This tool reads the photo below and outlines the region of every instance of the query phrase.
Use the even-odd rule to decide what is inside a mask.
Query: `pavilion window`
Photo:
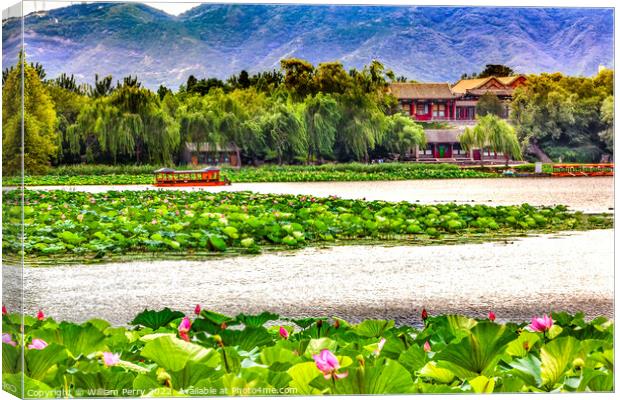
[[[425,115],[428,113],[428,104],[426,103],[418,103],[416,106],[416,114]]]
[[[436,117],[445,117],[446,113],[446,104],[444,103],[439,103],[435,105],[433,109],[433,116]]]
[[[411,113],[411,104],[407,102],[403,102],[402,104],[401,102],[401,107],[404,112],[408,115]]]

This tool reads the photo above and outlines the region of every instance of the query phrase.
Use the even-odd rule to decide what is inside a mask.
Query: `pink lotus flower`
[[[178,328],[179,336],[184,340],[188,342],[190,341],[188,333],[190,331],[191,327],[191,322],[189,318],[188,317],[184,317]]]
[[[279,336],[286,340],[289,338],[289,332],[284,327],[280,326],[279,331]]]
[[[31,344],[29,346],[28,344],[28,349],[33,350],[41,350],[47,347],[48,345],[44,340],[40,339],[33,339]]]
[[[103,357],[104,365],[108,367],[110,367],[116,365],[120,360],[120,355],[118,354],[113,353],[109,352],[103,352]]]
[[[342,379],[348,376],[348,372],[338,373],[338,370],[340,367],[338,360],[334,354],[327,349],[323,349],[320,354],[316,354],[312,356],[318,369],[323,373],[325,379],[331,379],[332,377],[335,379]]]
[[[531,321],[531,323],[528,327],[533,331],[538,332],[545,332],[549,330],[553,325],[553,321],[551,317],[552,316],[544,315],[541,317],[533,317]]]
[[[198,304],[195,306],[194,313],[197,315],[199,315],[201,311],[201,307],[200,304]]]
[[[495,321],[496,317],[495,313],[492,311],[488,313],[488,319],[491,321]]]
[[[423,350],[426,352],[430,352],[431,350],[431,346],[429,342],[427,341],[426,341],[423,346]]]
[[[156,219],[152,219],[151,224],[155,225],[156,223],[157,225],[157,220]]]
[[[16,347],[17,343],[16,342],[12,340],[12,336],[11,335],[7,333],[3,333],[2,336],[2,342],[12,346],[15,347]]]
[[[43,312],[41,311],[43,310],[39,310],[36,316],[36,318],[40,321],[44,320],[45,316]]]

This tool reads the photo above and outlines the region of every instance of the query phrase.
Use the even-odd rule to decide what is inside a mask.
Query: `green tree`
[[[88,93],[88,86],[83,84],[78,84],[73,74],[70,75],[70,76],[65,73],[62,73],[55,79],[51,83],[51,84],[63,89],[70,91],[77,94],[82,95]]]
[[[328,62],[319,64],[315,76],[315,84],[319,91],[323,93],[343,93],[350,89],[353,83],[353,82],[349,74],[345,70],[341,62]]]
[[[159,97],[160,100],[163,100],[166,95],[170,93],[171,95],[172,91],[170,89],[163,85],[160,85],[158,88],[157,93]]]
[[[416,146],[421,147],[426,146],[426,138],[423,127],[419,124],[415,123],[410,117],[402,114],[395,114],[387,117],[387,133],[383,141],[384,146],[390,151],[398,153],[401,159],[405,157],[408,152]]]
[[[476,76],[479,78],[483,78],[491,76],[502,77],[512,76],[515,75],[515,71],[510,67],[500,64],[487,64],[483,70]]]
[[[358,91],[340,97],[339,103],[342,117],[339,125],[337,137],[337,149],[340,160],[345,161],[353,160],[369,162],[369,151],[373,150],[377,144],[381,143],[385,132],[386,117],[376,101],[373,100],[373,96]]]
[[[23,149],[23,161],[26,174],[38,174],[45,173],[50,165],[51,160],[57,153],[56,112],[53,103],[35,68],[31,65],[25,64],[23,52],[19,58],[18,65],[9,72],[3,87],[3,111],[2,115],[3,149],[3,174],[10,175],[20,172],[22,161],[20,155]],[[23,67],[23,115],[21,100],[22,82],[21,73]],[[23,145],[22,142],[22,127],[23,129]]]
[[[490,92],[487,92],[481,96],[479,100],[476,104],[476,111],[477,115],[482,116],[489,114],[491,114],[502,117],[505,109],[503,104],[499,98],[495,94]]]
[[[599,133],[600,138],[602,139],[606,146],[608,151],[613,154],[614,132],[613,133],[614,121],[614,96],[608,96],[603,102],[601,106],[601,120],[608,126]]]
[[[119,159],[142,163],[166,164],[172,162],[172,156],[179,146],[179,124],[161,109],[157,95],[146,89],[141,87],[131,79],[113,91],[111,95],[98,98],[82,109],[75,123],[67,131],[67,136],[72,140],[71,147],[75,150],[84,147],[88,161],[111,162],[116,163]]]
[[[576,161],[589,162],[598,161],[606,148],[603,137],[598,134],[608,126],[601,117],[601,109],[606,97],[613,95],[613,70],[604,70],[594,77],[569,77],[559,73],[535,75],[530,76],[526,85],[515,90],[511,107],[511,119],[522,144],[536,154],[546,153],[553,154],[555,158],[570,159]]]
[[[92,100],[81,90],[77,90],[71,75],[71,78],[58,79],[50,82],[47,86],[47,90],[55,107],[57,116],[58,148],[58,164],[80,162],[80,147],[76,148],[71,147],[72,141],[78,146],[80,145],[68,137],[68,130],[76,121],[81,111]]]
[[[97,98],[107,96],[111,94],[114,89],[112,85],[112,77],[113,76],[109,75],[100,80],[98,74],[95,74],[95,84],[93,88],[92,86],[91,93],[91,97]]]
[[[506,166],[510,157],[515,160],[519,160],[522,158],[520,145],[514,130],[507,122],[492,114],[489,114],[480,118],[474,128],[466,128],[465,132],[461,134],[459,138],[461,145],[466,151],[470,151],[476,148],[483,150],[487,148],[495,152],[502,153],[506,156]],[[481,157],[481,165],[483,165],[483,161]]]
[[[315,71],[314,66],[310,63],[304,60],[292,58],[293,59],[285,59],[281,60],[281,68],[284,74],[284,86],[298,97],[297,98],[302,99],[315,92],[315,83],[314,79]]]
[[[337,101],[331,95],[320,93],[313,97],[308,97],[305,102],[305,122],[307,129],[309,149],[308,156],[308,161],[322,161],[326,158],[331,159],[334,157],[334,146],[336,137],[336,133],[341,116]]]

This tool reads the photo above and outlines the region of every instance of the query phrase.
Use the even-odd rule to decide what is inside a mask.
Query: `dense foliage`
[[[113,85],[113,77],[96,77],[93,85],[78,84],[74,76],[61,75],[54,79],[43,80],[46,76],[42,66],[24,64],[26,92],[25,150],[27,175],[44,173],[48,166],[80,163],[127,164],[178,163],[196,155],[196,147],[187,147],[186,142],[235,152],[242,163],[255,165],[265,162],[281,164],[318,164],[328,161],[346,162],[388,158],[404,158],[413,147],[425,145],[424,128],[399,112],[396,100],[387,90],[389,83],[398,79],[377,60],[360,70],[345,70],[340,62],[326,62],[315,66],[301,59],[283,59],[279,70],[251,75],[244,71],[223,82],[213,78],[198,79],[192,75],[177,91],[161,86],[156,93],[143,87],[136,77],[128,76]],[[553,158],[568,161],[599,161],[601,155],[611,153],[613,145],[613,106],[612,85],[613,71],[604,70],[595,78],[567,77],[560,74],[529,76],[526,87],[516,92],[512,115],[520,146],[538,145]],[[18,173],[20,163],[15,154],[20,154],[19,68],[7,69],[3,89],[6,111],[3,115],[4,175]],[[479,105],[479,114],[503,114],[503,105],[494,96],[483,96]]]
[[[44,100],[34,104],[55,118],[48,123],[54,130],[40,135],[58,146],[47,150],[42,159],[32,157],[33,166],[27,165],[26,174],[39,173],[49,164],[69,164],[78,162],[111,164],[134,163],[178,163],[187,152],[186,143],[206,144],[212,149],[235,148],[246,164],[267,161],[277,163],[313,163],[328,160],[351,161],[369,161],[373,151],[402,155],[415,145],[425,145],[425,138],[422,128],[410,119],[396,114],[395,99],[387,93],[387,85],[393,74],[376,61],[361,70],[346,71],[339,62],[323,63],[316,67],[303,60],[287,59],[281,62],[281,70],[249,76],[246,72],[233,76],[227,82],[191,77],[176,93],[162,86],[156,93],[142,87],[136,77],[128,76],[113,86],[111,76],[96,78],[93,86],[77,84],[74,77],[65,75],[43,82],[32,66],[27,66],[26,84],[39,89],[31,101],[40,97]],[[17,98],[18,69],[13,68],[7,75],[4,98]],[[16,108],[9,114],[18,120],[20,114]],[[8,121],[4,121],[6,132],[11,131]],[[41,119],[34,111],[30,117]],[[33,151],[26,142],[26,152]],[[59,123],[55,122],[57,112]]]
[[[488,114],[492,114],[501,117],[505,116],[506,110],[503,102],[494,94],[489,91],[481,96],[476,104],[476,115],[480,116],[484,116]]]
[[[487,148],[498,153],[510,156],[511,159],[518,160],[522,159],[520,144],[516,135],[513,127],[504,120],[493,114],[488,114],[479,118],[474,128],[466,128],[465,131],[459,138],[462,147],[467,150],[475,148]],[[508,158],[506,158],[506,165],[508,165]]]
[[[20,53],[18,65],[6,72],[6,78],[3,74],[2,119],[2,166],[3,174],[8,175],[17,174],[22,171],[22,165],[30,173],[41,173],[45,171],[50,159],[57,151],[57,134],[56,130],[57,116],[52,100],[43,84],[35,66],[25,63],[24,59]]]
[[[232,182],[301,182],[324,181],[371,181],[428,179],[471,178],[497,177],[502,176],[490,170],[485,172],[471,169],[462,169],[455,165],[447,164],[380,163],[374,164],[344,163],[346,164],[326,164],[315,166],[292,165],[286,166],[272,166],[233,168],[222,168],[222,176]],[[75,166],[64,166],[55,168],[47,175],[24,176],[24,182],[26,186],[42,185],[99,185],[152,184],[154,180],[153,171],[160,167],[145,165],[119,165],[115,166],[99,165],[77,165]],[[20,178],[6,178],[2,181],[5,186],[21,184]],[[201,168],[192,166],[186,166],[180,169],[189,168]]]
[[[537,146],[555,161],[599,162],[603,154],[613,154],[613,135],[609,135],[613,129],[613,70],[604,69],[593,77],[575,77],[565,76],[559,73],[528,76],[527,85],[517,89],[513,98],[511,118],[520,141],[525,146],[532,145]]]
[[[257,252],[264,247],[298,247],[321,243],[338,243],[364,239],[408,241],[413,244],[436,240],[444,236],[457,235],[462,239],[484,235],[513,235],[530,232],[609,228],[613,222],[609,215],[596,216],[570,212],[563,206],[538,208],[525,204],[518,206],[459,205],[455,204],[421,205],[404,202],[349,200],[334,197],[324,198],[305,196],[258,194],[250,192],[112,191],[97,193],[58,191],[27,191],[24,195],[24,251],[27,256],[74,255],[101,257],[137,252],[181,252],[185,254],[228,251]],[[10,234],[11,227],[18,229],[21,212],[19,190],[4,194],[3,218],[6,222],[3,249],[5,253],[18,253],[22,248],[17,232]]]
[[[423,329],[407,326],[396,327],[393,321],[367,320],[354,324],[338,318],[285,318],[269,312],[231,317],[197,308],[193,317],[168,309],[158,311],[146,310],[135,317],[130,327],[115,327],[97,318],[81,324],[55,321],[39,312],[38,317],[24,316],[24,335],[20,334],[21,314],[3,315],[3,387],[17,396],[36,397],[130,396],[289,395],[434,393],[555,392],[613,391],[613,323],[602,317],[586,322],[581,314],[556,313],[533,319],[531,324],[494,322],[495,315],[489,312],[489,319],[473,319],[460,315],[426,316]],[[21,391],[20,355],[24,352],[24,392]]]

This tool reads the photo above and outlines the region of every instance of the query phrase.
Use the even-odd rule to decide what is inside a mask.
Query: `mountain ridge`
[[[613,11],[609,9],[557,8],[421,7],[416,6],[274,5],[202,4],[175,17],[142,3],[92,3],[80,4],[29,15],[25,19],[25,41],[28,61],[42,62],[50,78],[64,72],[75,74],[79,81],[93,82],[95,73],[102,75],[112,74],[115,80],[135,73],[149,87],[154,88],[161,84],[175,88],[186,81],[188,76],[226,78],[244,69],[252,73],[277,68],[281,58],[294,57],[306,59],[314,63],[339,60],[348,68],[360,68],[375,58],[399,75],[422,81],[456,81],[461,74],[479,71],[488,63],[503,63],[522,73],[559,72],[574,75],[590,75],[596,73],[599,65],[613,66]],[[15,63],[19,34],[19,23],[3,20],[3,69]]]

